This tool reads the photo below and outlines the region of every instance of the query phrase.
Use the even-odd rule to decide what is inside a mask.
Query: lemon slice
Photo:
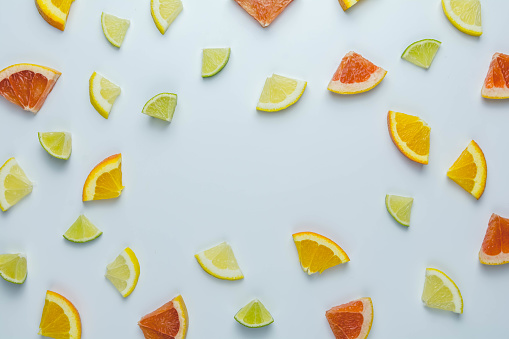
[[[72,149],[72,138],[70,133],[64,132],[39,132],[38,136],[41,146],[52,156],[59,159],[66,160],[70,157]]]
[[[96,72],[94,72],[90,78],[89,83],[89,89],[90,99],[91,103],[94,107],[104,118],[108,119],[109,114],[116,99],[121,92],[121,88],[116,85]]]
[[[420,67],[427,69],[429,68],[442,42],[432,39],[422,39],[424,40],[417,41],[408,46],[400,57]]]
[[[405,197],[394,195],[386,195],[386,200],[385,198],[386,206],[387,210],[390,214],[396,221],[402,225],[406,226],[410,226],[411,209],[413,202],[413,198]]]
[[[19,254],[0,254],[0,276],[7,281],[16,284],[21,284],[25,282],[27,275],[27,262],[26,258],[23,254],[17,253]]]
[[[198,262],[205,271],[214,277],[225,280],[239,280],[244,278],[243,274],[239,267],[232,249],[229,243],[223,242],[218,245],[197,254],[195,256]]]
[[[451,311],[457,313],[463,313],[463,300],[459,289],[452,279],[451,279],[444,273],[437,269],[431,268],[426,268],[426,274],[425,283],[422,296],[422,300],[428,307]]]
[[[177,95],[172,93],[160,93],[152,98],[147,102],[143,108],[142,113],[150,116],[156,118],[166,121],[171,122],[177,103]]]
[[[161,34],[165,34],[166,31],[175,18],[179,15],[183,8],[181,0],[151,0],[151,13],[154,21],[157,27]]]
[[[111,282],[124,298],[130,295],[135,288],[137,284],[140,273],[140,267],[137,258],[132,250],[128,246],[113,262],[107,265],[107,272],[105,276]]]
[[[231,52],[230,48],[212,48],[210,49],[203,49],[202,70],[202,77],[210,77],[216,74],[222,70],[229,61],[230,53]]]
[[[258,103],[256,109],[269,112],[282,110],[297,102],[302,95],[306,87],[307,82],[300,80],[293,79],[274,74],[271,77],[267,78]]]
[[[459,30],[467,34],[474,36],[478,36],[482,35],[481,5],[480,0],[442,0],[443,11],[451,23]]]
[[[0,208],[2,211],[6,211],[17,203],[28,194],[32,192],[33,185],[15,159],[16,158],[9,158],[0,169]]]
[[[120,18],[113,15],[102,12],[101,19],[102,29],[105,36],[110,43],[116,47],[121,47],[127,31],[130,25],[130,20]]]
[[[269,312],[259,300],[255,299],[249,303],[241,309],[237,313],[234,318],[241,324],[247,327],[252,328],[258,328],[266,326],[274,322],[274,320]]]
[[[80,215],[77,219],[71,226],[64,234],[63,237],[68,240],[72,242],[80,243],[84,243],[95,239],[104,233],[101,231],[94,225],[84,215]]]

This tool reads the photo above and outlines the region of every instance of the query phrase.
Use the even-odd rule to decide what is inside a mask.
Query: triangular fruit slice
[[[344,56],[340,64],[328,86],[328,90],[341,94],[355,94],[368,91],[377,86],[384,78],[387,72],[382,68],[375,65],[357,53],[351,51]]]
[[[35,0],[36,6],[41,16],[51,25],[59,30],[64,31],[66,24],[67,19],[70,9],[71,5],[74,0]]]
[[[86,180],[84,185],[82,197],[83,201],[98,200],[115,198],[119,196],[124,187],[122,184],[122,173],[121,169],[122,159],[121,154],[116,154],[105,159],[92,170]]]
[[[392,139],[397,148],[409,159],[422,164],[428,164],[430,144],[430,127],[423,120],[418,117],[397,112],[389,111],[388,116],[387,116],[389,132]]]
[[[0,72],[0,94],[11,102],[21,107],[25,110],[33,112],[34,114],[38,112],[44,103],[48,95],[53,88],[61,73],[58,71],[42,66],[30,64],[16,64],[6,68]]]
[[[495,53],[492,58],[489,68],[488,73],[485,79],[484,84],[481,91],[482,97],[490,99],[505,99],[509,98],[509,55],[504,54],[500,53]]]
[[[285,9],[287,5],[294,0],[235,0],[246,12],[259,22],[262,27],[266,27],[271,24],[274,19]]]
[[[156,310],[142,317],[138,324],[142,331],[146,339],[183,339],[186,337],[188,326],[188,315],[186,306],[182,297],[179,295],[169,302],[165,304]]]
[[[482,264],[493,265],[499,265],[509,263],[509,219],[500,216],[496,214],[492,214],[491,218],[490,218],[487,231],[479,253],[479,259]]]
[[[51,291],[47,291],[42,315],[40,325],[39,335],[53,338],[64,339],[81,339],[81,322],[79,313],[73,304],[63,296],[57,293]]]
[[[472,195],[477,199],[479,199],[483,193],[485,188],[487,176],[487,167],[485,158],[483,152],[476,142],[472,140],[456,161],[449,169],[447,173],[447,176]]]
[[[373,319],[373,307],[371,298],[361,298],[339,306],[337,306],[332,308],[326,312],[326,317],[333,332],[336,339],[364,339],[368,337],[371,327]]]
[[[356,4],[359,0],[339,0],[339,2],[343,10],[345,11]]]

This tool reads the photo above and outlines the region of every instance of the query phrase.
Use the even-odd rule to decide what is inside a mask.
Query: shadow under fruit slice
[[[326,312],[326,317],[333,332],[336,339],[364,339],[368,337],[371,327],[373,319],[373,307],[371,298],[361,298],[332,308]]]
[[[179,295],[156,310],[142,317],[138,324],[146,339],[183,339],[186,337],[188,326],[188,315],[186,306],[182,297]]]
[[[479,254],[479,259],[482,264],[493,265],[499,265],[509,263],[509,218],[504,218],[496,214],[492,214],[488,226]]]
[[[293,0],[235,0],[246,12],[259,22],[262,27],[268,27],[272,22]]]

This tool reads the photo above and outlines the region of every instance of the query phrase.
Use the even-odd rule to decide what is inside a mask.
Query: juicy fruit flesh
[[[143,113],[156,118],[167,121],[171,121],[177,104],[177,95],[170,93],[162,93],[157,95],[148,102],[143,109]]]
[[[100,81],[101,88],[100,93],[103,98],[110,104],[113,105],[113,104],[120,93],[121,92],[120,88],[107,79],[103,77],[102,77]]]
[[[107,266],[107,272],[106,276],[108,280],[110,280],[115,287],[121,292],[125,290],[127,286],[127,280],[131,277],[131,273],[124,257],[119,255],[114,261]]]
[[[48,150],[51,155],[59,156],[64,158],[68,158],[71,152],[71,137],[67,133],[61,132],[47,132],[45,133],[40,133],[39,135],[44,148]]]
[[[456,298],[454,292],[460,293],[457,287],[444,273],[434,269],[426,269],[426,278],[422,296],[422,300],[428,307],[435,308],[458,313],[462,313],[462,306],[461,294]],[[461,305],[457,306],[454,299],[459,298],[459,302]]]
[[[396,117],[395,120],[397,121],[396,128],[398,135],[406,144],[411,150],[420,155],[425,155],[429,154],[429,143],[430,129],[422,120],[417,117],[401,113],[396,113]],[[429,142],[422,142],[426,140]]]
[[[273,322],[273,319],[270,313],[260,301],[255,299],[245,306],[235,315],[235,319],[242,324],[249,327],[259,327],[266,326]]]
[[[119,18],[115,16],[106,13],[102,13],[102,24],[104,33],[109,41],[116,47],[120,47],[123,42],[126,33],[130,25],[130,21],[125,19]]]
[[[352,301],[348,303],[338,306],[332,308],[326,312],[326,317],[336,339],[357,339],[366,338],[369,332],[373,315],[371,301],[369,298],[364,298]]]
[[[103,233],[89,221],[84,215],[80,215],[77,219],[65,233],[64,236],[67,240],[78,242],[85,241],[97,237]]]
[[[342,83],[346,83],[350,84],[352,83],[363,82],[369,79],[372,73],[374,73],[379,67],[375,65],[360,55],[354,52],[349,52],[342,60],[338,68],[333,76],[332,81],[338,81],[338,80]]]
[[[410,45],[405,51],[402,56],[402,58],[420,67],[425,68],[429,68],[439,48],[441,43],[439,41],[431,39],[424,40],[418,41]]]
[[[212,264],[216,267],[220,269],[238,269],[239,267],[235,257],[233,251],[229,245],[224,243],[210,249],[204,251],[204,254],[207,259],[211,260]]]
[[[39,335],[41,335],[57,339],[77,339],[81,338],[81,323],[79,315],[75,307],[64,297],[54,292],[47,291],[44,308],[41,319]]]
[[[178,296],[171,301],[165,304],[156,310],[142,317],[138,324],[143,332],[145,337],[149,339],[155,339],[159,338],[164,339],[177,338],[175,337],[184,338],[187,328],[187,311],[183,300],[181,296]],[[176,307],[180,308],[181,312],[180,314]]]
[[[492,62],[491,62],[488,74],[485,80],[484,86],[489,89],[494,88],[507,88],[509,83],[509,55],[504,54],[500,53],[496,53],[493,58]]]
[[[12,282],[21,283],[26,279],[27,271],[27,261],[25,257],[20,254],[2,254],[0,257],[0,275],[5,279]]]
[[[235,0],[246,12],[259,22],[262,27],[267,27],[293,0]]]
[[[122,184],[122,174],[120,168],[115,168],[109,172],[105,172],[99,176],[96,182],[94,200],[107,199],[115,198],[119,196],[123,187]]]
[[[0,206],[3,211],[7,210],[12,206],[16,204],[23,198],[27,195],[32,192],[33,186],[22,169],[18,164],[14,158],[10,158],[0,169],[0,173],[8,170],[8,172],[5,176],[2,184],[3,188],[4,199],[8,205],[6,206]]]
[[[154,21],[156,25],[161,34],[164,34],[170,25],[181,12],[183,8],[181,0],[151,0],[151,13]]]
[[[481,14],[481,5],[479,0],[451,0],[450,2],[452,10],[456,15],[460,17],[463,22],[469,25],[481,26],[482,22],[480,12]]]
[[[392,195],[386,195],[386,201],[387,207],[389,211],[395,218],[399,222],[406,226],[409,226],[411,212],[411,208],[413,203],[413,198],[404,197]]]
[[[487,171],[486,164],[482,151],[476,143],[472,140],[465,150],[464,150],[459,157],[447,172],[447,176],[468,192],[472,194],[478,200],[484,191]]]
[[[483,252],[487,254],[492,256],[497,255],[501,253],[509,253],[509,219],[501,217],[495,214],[493,214],[489,222],[489,227],[484,240],[482,247]]]
[[[274,74],[271,77],[267,78],[259,100],[262,103],[279,103],[285,100],[288,96],[294,92],[297,87],[298,82],[294,79],[288,78]]]
[[[202,76],[211,76],[217,74],[225,66],[229,59],[230,52],[230,48],[212,48],[203,50],[202,71]]]

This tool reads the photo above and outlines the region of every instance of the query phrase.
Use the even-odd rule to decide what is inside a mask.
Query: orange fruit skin
[[[509,263],[509,218],[504,218],[494,213],[493,213],[489,221],[487,230],[479,253],[479,259],[482,264],[491,265],[499,265]]]
[[[99,198],[87,196],[87,188],[92,182],[96,177],[99,172],[106,166],[120,161],[119,168],[121,172],[121,155],[120,153],[108,157],[95,166],[88,176],[85,182],[82,195],[82,200],[85,201],[104,199],[105,198]],[[120,196],[122,190],[120,190],[116,197]],[[123,190],[123,185],[122,188]]]
[[[505,99],[509,98],[509,90],[508,86],[509,82],[509,55],[504,54],[500,53],[495,53],[492,58],[487,75],[484,82],[481,92],[481,94],[484,98],[493,99]]]
[[[428,155],[424,159],[421,157],[416,157],[414,154],[410,153],[406,146],[402,144],[400,139],[397,135],[396,123],[395,114],[396,112],[389,111],[387,117],[387,122],[390,136],[392,140],[395,145],[400,151],[404,155],[411,160],[421,164],[428,165],[429,147],[430,142],[429,139],[429,133],[427,136],[427,141]]]
[[[293,0],[235,0],[246,12],[259,22],[262,27],[268,27],[272,22]]]
[[[142,317],[138,324],[146,339],[183,339],[186,337],[188,326],[188,315],[186,306],[182,297],[180,295],[175,298],[154,311]],[[178,307],[182,314],[179,314]]]
[[[371,298],[361,298],[332,308],[326,312],[326,317],[336,339],[364,339],[368,337],[372,325],[373,317],[373,306]]]
[[[78,331],[77,338],[81,338],[82,331],[81,324],[81,319],[78,311],[76,308],[68,299],[61,295],[55,292],[47,290],[47,295],[51,295],[52,296],[56,299],[60,299],[62,301],[67,305],[74,315],[75,317],[78,321]]]

